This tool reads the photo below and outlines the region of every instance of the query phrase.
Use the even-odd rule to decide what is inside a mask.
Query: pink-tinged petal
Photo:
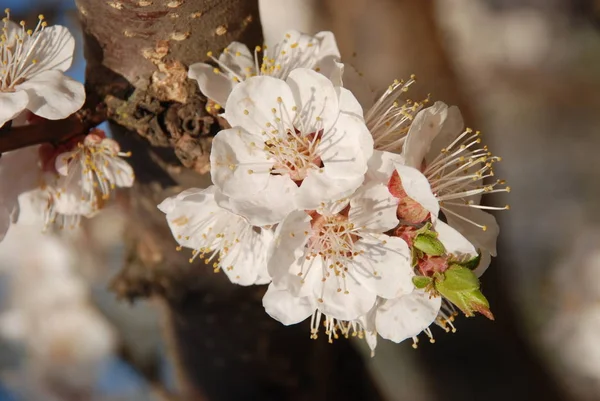
[[[75,150],[73,151],[65,152],[58,155],[55,160],[55,168],[58,173],[62,176],[67,176],[69,171],[69,164],[73,156],[79,152]]]
[[[433,194],[428,180],[420,171],[414,168],[402,165],[396,165],[396,169],[402,182],[402,186],[407,195],[431,213],[432,221],[435,221],[439,213],[440,208],[439,203],[435,196]]]
[[[401,155],[384,151],[374,150],[372,157],[368,160],[368,168],[365,180],[369,182],[387,185],[392,175],[396,169],[396,165],[404,165],[404,157]]]
[[[300,127],[305,135],[310,133],[317,132],[324,129],[325,137],[336,123],[339,113],[339,103],[335,88],[329,79],[323,75],[309,69],[299,68],[292,71],[289,75],[286,81],[293,94],[298,110],[298,118],[301,123]]]
[[[432,106],[420,111],[415,117],[409,129],[402,153],[408,166],[420,169],[423,161],[425,157],[428,153],[435,138],[441,130],[448,113],[448,106],[441,102],[437,102]]]
[[[442,242],[447,252],[461,258],[465,257],[470,259],[477,256],[477,251],[471,242],[464,237],[461,233],[442,221],[436,221],[434,229],[438,235],[438,240]]]
[[[188,77],[197,81],[201,92],[208,98],[223,106],[225,105],[230,94],[237,83],[223,74],[214,72],[214,67],[208,64],[202,63],[197,63],[189,66]]]
[[[365,252],[354,257],[352,269],[352,274],[361,285],[382,298],[391,299],[411,293],[414,288],[412,281],[414,274],[411,264],[411,252],[406,242],[399,238],[381,234],[377,236],[371,236],[360,239],[355,245],[355,250]]]
[[[270,131],[276,128],[280,129],[293,129],[292,122],[297,114],[294,110],[296,105],[292,91],[286,82],[279,79],[267,76],[258,76],[250,78],[235,86],[226,102],[225,109],[225,117],[231,126],[239,126],[259,135],[264,131]],[[280,118],[282,122],[277,122],[275,118]]]
[[[263,298],[263,305],[266,311],[271,317],[285,325],[297,324],[312,315],[316,308],[315,302],[312,297],[299,297],[293,296],[287,289],[279,289],[272,284],[268,288]]]
[[[390,194],[387,186],[380,184],[371,184],[362,187],[356,195],[351,198],[350,204],[349,219],[355,226],[367,231],[374,232],[385,232],[396,227],[399,222],[396,216],[396,212],[398,204],[398,200]]]
[[[320,275],[325,279],[321,285],[313,285],[313,290],[314,296],[317,300],[317,308],[325,314],[336,319],[349,321],[354,320],[367,313],[374,306],[376,299],[376,294],[372,292],[350,275],[342,273],[338,276],[332,273],[327,278],[323,277],[323,271]]]
[[[392,341],[398,343],[408,338],[416,336],[422,331],[431,325],[436,318],[441,306],[441,297],[430,298],[429,294],[419,290],[415,290],[410,294],[394,299],[385,301],[378,309],[376,313],[376,323],[377,331],[381,337]]]
[[[54,120],[62,119],[67,117],[81,108],[85,100],[85,91],[82,83],[76,81],[57,70],[43,71],[16,87],[17,90],[23,90],[27,92],[29,99],[27,107],[30,111],[39,116],[47,119]]]
[[[217,200],[221,206],[229,210],[246,218],[252,225],[261,226],[279,223],[291,212],[297,209],[295,202],[296,193],[298,192],[298,186],[287,176],[277,176],[273,175],[268,178],[266,187],[256,194],[238,198],[232,198],[225,201],[223,196],[218,195]]]
[[[270,169],[274,162],[267,160],[267,154],[264,150],[264,143],[260,137],[239,127],[219,131],[213,140],[210,158],[211,166],[211,177],[213,182],[225,195],[242,199],[258,193],[266,188],[270,178]]]
[[[321,204],[339,200],[349,196],[357,190],[365,178],[360,174],[350,178],[339,178],[331,176],[327,167],[320,170],[310,170],[307,176],[303,181],[297,193],[296,202],[296,207],[307,210],[315,210],[321,207]]]
[[[0,92],[0,127],[9,121],[17,117],[20,113],[26,109],[29,102],[29,97],[26,91],[21,90],[14,92]]]
[[[39,37],[31,54],[29,55],[28,60],[36,60],[36,64],[27,72],[27,77],[31,77],[45,71],[54,70],[63,72],[69,69],[72,63],[75,46],[75,38],[65,26],[55,25],[44,28],[45,29],[39,33]]]

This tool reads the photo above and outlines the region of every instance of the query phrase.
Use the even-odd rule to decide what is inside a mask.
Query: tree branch
[[[103,106],[99,105],[92,111],[88,109],[83,109],[63,120],[53,120],[37,119],[35,124],[33,124],[17,127],[7,127],[0,130],[0,154],[25,147],[43,143],[48,143],[57,144],[68,140],[76,136],[84,134],[105,120],[106,114]]]

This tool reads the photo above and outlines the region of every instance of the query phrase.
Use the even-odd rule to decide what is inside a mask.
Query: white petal
[[[265,230],[263,234],[250,229],[240,240],[238,245],[231,248],[227,254],[221,260],[220,265],[232,283],[245,286],[257,284],[267,284],[270,280],[267,269],[267,253],[273,237],[269,230]]]
[[[420,169],[423,161],[429,151],[433,141],[440,131],[448,113],[448,106],[441,102],[437,102],[432,106],[420,111],[415,117],[409,129],[402,153],[405,157],[406,165],[415,168]]]
[[[291,125],[296,113],[293,109],[296,105],[291,89],[286,82],[279,79],[267,76],[258,76],[250,78],[235,86],[230,95],[225,106],[225,117],[232,126],[240,126],[251,132],[259,134],[264,131],[274,129],[270,126],[277,126],[276,118],[281,118],[285,128],[294,129]],[[276,109],[276,113],[272,113],[272,109]]]
[[[396,165],[404,165],[404,157],[401,155],[384,151],[374,150],[372,157],[368,160],[368,170],[366,176],[366,181],[381,184],[388,185],[388,184],[393,173],[396,169]]]
[[[7,208],[4,204],[0,203],[0,240],[1,242],[4,238],[10,227],[12,220],[11,218],[12,208]]]
[[[339,113],[339,104],[337,95],[334,86],[328,78],[312,70],[303,68],[299,68],[292,71],[289,75],[286,81],[293,94],[298,110],[300,124],[300,128],[305,135],[323,129],[326,135],[336,123]]]
[[[481,258],[479,264],[475,270],[474,271],[477,277],[481,277],[485,272],[489,266],[491,262],[491,256],[489,252],[487,251],[481,250]]]
[[[433,322],[437,316],[441,306],[441,297],[430,298],[428,294],[420,290],[416,290],[412,293],[393,300],[386,300],[378,309],[376,313],[376,323],[377,331],[381,337],[392,341],[398,343],[408,338],[416,336]]]
[[[396,227],[399,222],[396,216],[398,201],[395,197],[393,197],[386,186],[381,184],[370,184],[372,185],[363,186],[356,195],[352,197],[350,203],[349,220],[356,226],[368,231],[381,233],[387,231]]]
[[[351,91],[360,103],[364,110],[368,110],[373,106],[375,98],[373,91],[368,84],[367,80],[350,64],[345,64],[344,67],[343,82],[343,86]]]
[[[256,73],[255,68],[254,56],[250,51],[246,45],[238,42],[233,42],[226,47],[227,51],[224,51],[219,57],[219,62],[221,63],[243,79],[247,77],[248,74]]]
[[[334,62],[334,67],[328,76],[328,77],[336,89],[336,91],[339,87],[343,87],[343,80],[342,80],[344,69],[344,64],[338,61]],[[343,103],[340,100],[340,109],[342,108],[341,104]],[[338,89],[338,97],[340,97],[340,94]]]
[[[340,112],[352,115],[358,119],[364,121],[363,109],[356,97],[348,90],[342,87],[338,87],[337,90],[339,94],[339,102]]]
[[[128,162],[119,157],[115,157],[113,158],[109,158],[109,163],[105,168],[105,172],[110,181],[118,187],[130,187],[133,185],[135,176],[134,175],[132,167],[130,166]]]
[[[32,77],[44,71],[55,70],[63,72],[70,68],[72,63],[75,46],[75,38],[65,26],[55,25],[46,28],[41,32],[38,40],[32,53],[28,59],[36,60],[34,67],[28,71],[27,76]]]
[[[449,213],[445,214],[449,225],[460,232],[463,235],[476,247],[489,252],[492,256],[496,256],[496,243],[499,232],[499,227],[495,218],[492,214],[486,212],[479,209],[466,207],[460,207],[444,206],[466,218],[479,224],[486,226],[485,231],[480,228]]]
[[[345,278],[333,274],[320,285],[313,285],[314,296],[317,298],[317,308],[322,312],[331,317],[342,320],[354,320],[365,314],[375,305],[376,295],[357,281],[350,275],[346,275]]]
[[[401,179],[403,188],[408,196],[417,202],[431,213],[432,221],[435,221],[439,213],[440,208],[439,203],[433,194],[428,180],[420,171],[414,168],[402,165],[396,165],[396,169]]]
[[[275,232],[275,238],[272,243],[271,254],[268,263],[268,270],[275,284],[279,287],[284,287],[290,289],[296,296],[303,285],[302,281],[303,277],[298,276],[299,273],[307,271],[309,264],[304,257],[305,251],[305,246],[308,240],[308,236],[304,232],[311,232],[310,216],[303,211],[296,211],[289,214],[278,226]]]
[[[334,69],[336,68],[336,63],[341,57],[335,38],[335,35],[331,32],[327,31],[323,31],[316,34],[315,38],[320,41],[319,48],[316,58],[316,62],[315,66],[324,76],[329,77]]]
[[[271,317],[285,325],[289,325],[298,323],[309,317],[316,310],[315,302],[312,297],[295,297],[287,289],[277,289],[274,284],[270,284],[263,298],[263,305],[266,311]]]
[[[241,199],[264,190],[271,176],[269,171],[273,164],[272,161],[267,160],[267,155],[264,149],[264,143],[260,137],[239,127],[220,131],[213,139],[210,158],[211,166],[211,177],[213,182],[225,195]]]
[[[362,120],[349,114],[340,114],[334,128],[328,133],[324,134],[322,139],[318,146],[324,166],[328,169],[331,176],[341,178],[352,178],[358,175],[364,175],[367,170],[367,163],[373,153],[373,139],[368,129]]]
[[[291,212],[297,209],[295,202],[296,193],[298,192],[298,186],[287,176],[278,176],[274,175],[269,177],[266,187],[256,194],[234,199],[228,199],[225,204],[222,196],[217,195],[217,201],[223,207],[246,218],[252,225],[261,226],[279,223]]]
[[[442,149],[449,145],[463,132],[464,126],[464,122],[459,109],[455,106],[450,106],[447,111],[447,115],[438,134],[432,142],[430,149],[425,158],[426,162],[429,163],[439,155]]]
[[[352,273],[360,283],[372,292],[386,299],[394,298],[408,294],[413,291],[414,287],[412,280],[414,273],[411,264],[411,252],[405,241],[400,238],[382,235],[365,237],[356,242],[355,247],[358,251],[364,251],[364,253],[355,257],[352,266]]]
[[[65,118],[72,114],[81,108],[85,100],[85,93],[83,84],[66,76],[62,72],[55,70],[50,71],[45,71],[40,73],[16,87],[17,90],[26,90],[29,97],[29,101],[27,107],[30,111],[39,116],[47,119],[56,120]]]
[[[21,113],[22,111],[26,109],[29,102],[29,97],[26,91],[21,90],[14,92],[6,92],[0,93],[0,126],[4,125],[6,122],[11,120]]]
[[[189,66],[188,77],[197,81],[201,92],[208,98],[223,106],[225,105],[230,94],[237,83],[223,74],[215,74],[213,66],[203,63],[197,63]]]
[[[456,230],[447,224],[439,220],[435,224],[435,230],[438,234],[438,240],[442,242],[447,252],[459,257],[469,257],[471,258],[477,256],[477,251],[471,242],[470,242]]]
[[[321,203],[327,203],[341,199],[350,196],[362,183],[364,178],[361,174],[354,177],[345,179],[330,176],[328,168],[324,168],[321,172],[317,170],[310,170],[307,176],[303,181],[297,193],[296,203],[296,207],[308,210],[315,210],[321,207]]]

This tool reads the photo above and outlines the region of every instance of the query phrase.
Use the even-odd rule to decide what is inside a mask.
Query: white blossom
[[[437,102],[432,106],[425,109],[417,114],[408,132],[402,153],[406,165],[420,169],[427,178],[445,216],[449,224],[462,234],[482,252],[482,259],[476,273],[481,274],[489,266],[490,256],[496,256],[496,241],[499,231],[495,217],[485,210],[506,210],[509,206],[499,207],[480,205],[482,195],[500,192],[510,192],[510,187],[506,186],[504,180],[494,179],[493,164],[502,159],[492,154],[486,146],[481,147],[481,133],[468,128],[463,130],[463,121],[458,108],[448,106],[441,102]],[[492,183],[484,184],[485,179],[493,179]]]
[[[219,206],[216,201],[217,197],[221,196],[214,185],[206,189],[188,189],[176,196],[168,198],[157,207],[165,213],[170,228],[179,245],[193,250],[190,262],[197,258],[201,259],[207,264],[211,264],[215,271],[223,270],[232,282],[241,285],[265,284],[271,281],[267,270],[267,251],[271,243],[273,236],[272,230],[266,227],[261,228],[250,225],[247,220]]]
[[[214,183],[226,196],[231,197],[230,210],[247,217],[254,225],[275,224],[293,210],[304,209],[309,210],[316,209],[320,204],[351,195],[363,182],[368,160],[373,150],[372,138],[361,118],[356,115],[357,100],[344,88],[337,88],[324,76],[308,69],[297,69],[292,71],[286,81],[267,76],[250,78],[235,88],[227,101],[225,116],[233,128],[220,131],[213,140],[211,155],[211,175]]]
[[[9,12],[7,8],[0,37],[0,60],[2,64],[0,71],[0,126],[16,117],[26,109],[41,117],[52,120],[65,118],[76,111],[83,105],[85,98],[84,88],[82,84],[62,74],[71,66],[75,44],[74,39],[66,27],[60,26],[49,27],[41,14],[35,30],[26,30],[24,21],[18,24],[9,19]]]
[[[320,32],[313,36],[306,35],[292,29],[286,33],[282,41],[272,48],[257,46],[252,53],[245,44],[237,42],[232,42],[217,59],[209,51],[208,56],[219,66],[215,67],[205,63],[192,64],[189,68],[188,76],[198,81],[201,92],[221,106],[226,104],[228,96],[237,84],[251,77],[260,75],[286,79],[290,72],[297,68],[307,68],[316,70],[329,77],[335,66],[334,62],[339,59],[340,55],[333,33],[329,32]]]
[[[397,226],[398,222],[395,216],[397,203],[384,185],[374,185],[364,187],[348,200],[336,202],[322,209],[308,212],[296,211],[287,216],[277,228],[268,268],[273,280],[263,301],[267,313],[286,325],[297,323],[313,315],[312,335],[316,335],[321,317],[325,315],[325,323],[329,331],[336,327],[347,327],[367,315],[374,306],[378,296],[389,300],[413,292],[412,278],[414,274],[410,263],[411,255],[407,245],[402,239],[382,234]]]

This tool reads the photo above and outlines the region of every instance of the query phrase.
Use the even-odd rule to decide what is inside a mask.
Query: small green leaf
[[[446,252],[444,245],[434,235],[426,234],[420,234],[415,237],[413,243],[414,247],[428,255],[433,256],[440,256],[445,254]]]
[[[419,289],[423,289],[430,285],[433,279],[431,277],[421,276],[414,276],[412,279],[414,286]]]
[[[437,278],[434,285],[436,290],[449,301],[451,302],[468,316],[473,316],[475,311],[480,313],[492,320],[494,318],[489,307],[489,303],[480,290],[479,280],[471,270],[465,267],[455,264],[453,264],[449,269]]]

